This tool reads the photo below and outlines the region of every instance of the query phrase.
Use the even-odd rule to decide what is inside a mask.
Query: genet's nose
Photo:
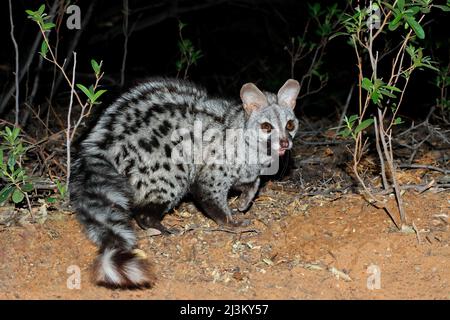
[[[280,147],[284,149],[287,149],[289,147],[289,143],[288,139],[281,139],[280,142]]]

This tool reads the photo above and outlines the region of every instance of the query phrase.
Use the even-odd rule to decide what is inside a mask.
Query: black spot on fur
[[[150,153],[152,153],[152,145],[150,141],[148,139],[140,138],[138,141],[138,145],[147,152]]]
[[[160,145],[159,141],[156,137],[152,137],[150,141],[151,146],[155,148],[158,148]]]
[[[135,161],[134,159],[130,159],[129,161],[128,159],[128,165],[125,167],[124,172],[126,176],[129,176],[131,170],[134,166],[135,165]]]
[[[114,143],[115,139],[112,133],[106,133],[103,139],[97,144],[100,149],[106,149],[108,148]]]
[[[153,129],[152,132],[152,134],[158,136],[160,138],[164,137],[163,136],[157,129]]]
[[[158,114],[165,113],[165,109],[162,106],[158,105],[154,105],[152,108],[153,111]]]
[[[139,166],[138,168],[140,173],[144,175],[147,175],[148,173],[148,167],[143,166]]]
[[[171,146],[167,144],[166,143],[164,147],[165,153],[167,158],[171,158],[171,154],[172,150]]]
[[[118,153],[115,158],[114,160],[116,165],[119,165],[120,163],[120,153]]]
[[[121,148],[122,154],[124,158],[127,158],[129,155],[129,153],[124,144],[123,146],[122,144]]]
[[[137,120],[141,121],[142,113],[140,109],[135,108],[134,111],[134,115]]]
[[[137,153],[138,151],[134,145],[128,142],[127,144],[127,148],[131,150],[133,153]]]
[[[154,166],[151,167],[151,170],[154,172],[158,170],[159,170],[160,166],[160,163],[158,162],[156,162]]]
[[[150,124],[150,120],[152,116],[153,113],[151,108],[149,108],[145,113],[143,119],[142,119],[144,123],[148,126]]]
[[[140,100],[138,97],[134,97],[130,99],[129,102],[133,104],[138,104]]]

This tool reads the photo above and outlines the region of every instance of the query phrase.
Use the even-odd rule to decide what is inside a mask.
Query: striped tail
[[[111,288],[150,288],[154,280],[149,271],[149,265],[147,261],[133,252],[136,247],[136,236],[131,224],[131,215],[129,205],[130,194],[128,194],[130,188],[125,177],[121,176],[107,160],[100,156],[80,157],[71,166],[70,192],[71,202],[77,212],[77,218],[85,228],[88,237],[99,246],[99,254],[94,263],[94,281],[99,285]]]

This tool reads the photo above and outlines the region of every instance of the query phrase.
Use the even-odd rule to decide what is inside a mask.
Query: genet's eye
[[[293,131],[295,128],[295,124],[293,120],[289,120],[286,125],[286,129],[289,131]]]
[[[272,125],[270,123],[266,122],[265,122],[261,124],[261,129],[266,132],[269,133],[270,133],[272,129]]]

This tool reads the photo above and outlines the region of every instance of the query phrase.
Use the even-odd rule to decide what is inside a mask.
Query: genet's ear
[[[243,106],[248,115],[254,111],[260,108],[267,106],[268,102],[266,96],[252,83],[247,83],[242,86],[240,93],[240,96],[243,103]]]
[[[300,91],[300,85],[298,81],[293,79],[290,79],[286,81],[286,82],[279,90],[277,95],[278,99],[278,103],[279,105],[289,107],[293,109],[295,106],[297,97]]]

